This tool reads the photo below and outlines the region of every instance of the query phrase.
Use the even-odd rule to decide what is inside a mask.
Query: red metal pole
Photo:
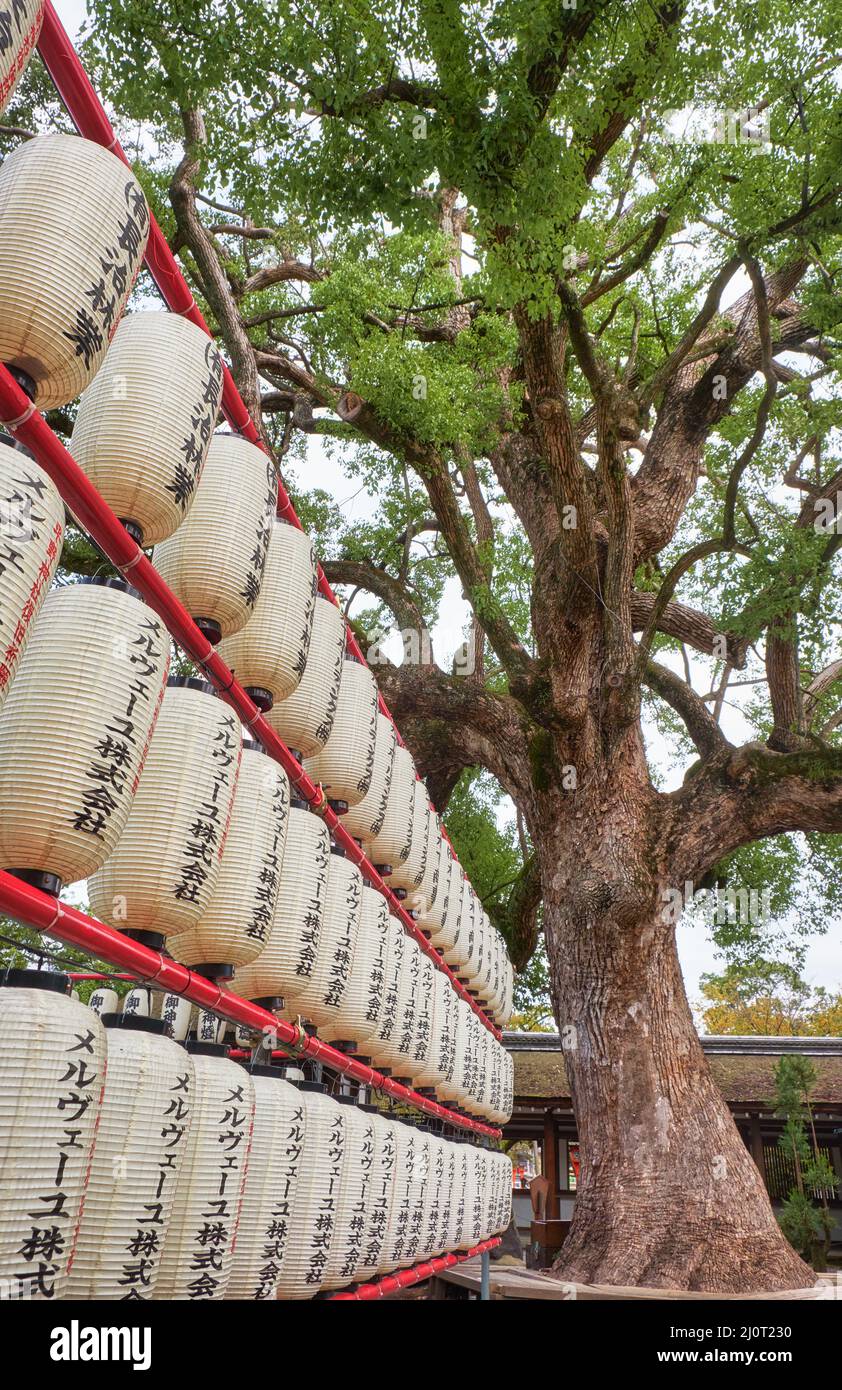
[[[450,1252],[360,1286],[352,1292],[341,1292],[328,1295],[325,1301],[374,1301],[421,1282],[445,1270],[494,1248],[500,1244],[500,1237],[493,1237],[467,1251]]]
[[[282,1049],[323,1062],[327,1067],[415,1107],[446,1122],[491,1137],[500,1137],[499,1130],[456,1114],[310,1035],[298,1026],[276,1018],[272,1013],[120,933],[7,873],[0,870],[0,910],[19,921],[122,968],[164,991],[176,993],[221,1017],[261,1033],[272,1032]]]
[[[332,811],[320,786],[315,784],[262,715],[149,560],[126,531],[84,473],[6,369],[0,363],[0,420],[28,447],[55,483],[70,510],[113,562],[163,620],[177,642],[207,674],[210,681],[259,740],[268,753],[280,763],[304,799],[324,818],[327,827],[352,861],[359,866],[369,883],[386,898],[391,910],[420,947],[446,975],[459,995],[464,998],[498,1040],[499,1031],[429,942]]]

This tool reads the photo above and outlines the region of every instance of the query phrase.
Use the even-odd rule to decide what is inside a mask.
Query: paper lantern
[[[0,639],[0,711],[58,566],[64,534],[64,506],[57,489],[49,477],[27,453],[17,447],[0,447]],[[14,445],[9,437],[0,435],[0,445]]]
[[[295,996],[295,1010],[319,1029],[324,1023],[334,1027],[343,1019],[346,994],[353,969],[359,927],[362,896],[362,879],[359,869],[346,857],[340,845],[332,845],[319,939],[312,970],[302,982],[302,988]]]
[[[86,1300],[151,1299],[154,1290],[181,1166],[186,1151],[194,1085],[194,1065],[182,1048],[165,1036],[166,1025],[162,1020],[110,1012],[104,1018],[108,1044],[106,1084],[76,1252],[67,1285],[66,1298]]]
[[[405,1263],[405,1252],[410,1236],[413,1202],[415,1194],[415,1168],[418,1151],[419,1134],[411,1124],[395,1119],[396,1151],[395,1176],[393,1196],[381,1267],[382,1272],[390,1272]]]
[[[467,1098],[464,1082],[466,1059],[466,1049],[470,1048],[470,1031],[469,1017],[472,1011],[466,1001],[457,997],[455,1008],[453,1066],[450,1078],[442,1082],[437,1088],[437,1095],[442,1102],[453,1105],[462,1106]]]
[[[447,1080],[452,1070],[453,1034],[457,996],[450,982],[441,970],[433,967],[431,979],[432,997],[429,1004],[430,1018],[429,1032],[430,1040],[425,1064],[417,1068],[414,1075],[415,1089],[435,1088]]]
[[[406,1236],[397,1267],[408,1267],[423,1260],[425,1252],[425,1220],[427,1199],[430,1185],[429,1177],[431,1154],[431,1136],[425,1125],[415,1125],[414,1161],[411,1168]]]
[[[255,1090],[255,1122],[233,1262],[227,1293],[229,1299],[260,1301],[274,1298],[289,1234],[291,1214],[294,1208],[305,1130],[305,1114],[302,1098],[296,1087],[285,1081],[276,1066],[256,1066],[249,1071]]]
[[[387,1076],[396,1051],[395,1041],[398,1033],[399,1004],[408,937],[398,919],[390,913],[387,925],[387,946],[384,970],[384,985],[381,1003],[375,1028],[361,1049],[363,1055],[369,1057],[373,1065]]]
[[[501,1049],[502,1084],[501,1091],[501,1102],[500,1107],[501,1111],[500,1124],[506,1124],[511,1117],[513,1106],[514,1083],[513,1066],[513,1059],[510,1053],[504,1049]]]
[[[425,867],[423,879],[415,895],[410,894],[407,903],[409,907],[419,912],[419,922],[426,935],[430,937],[432,933],[430,922],[433,906],[439,894],[439,876],[442,863],[442,852],[445,844],[440,827],[440,818],[428,803],[428,835]]]
[[[419,969],[412,1042],[410,1052],[410,1068],[409,1075],[415,1087],[418,1083],[417,1078],[424,1073],[430,1062],[434,1047],[435,977],[442,975],[430,958],[417,946]]]
[[[122,1012],[128,1016],[149,1017],[151,1012],[150,990],[143,988],[135,988],[126,993],[122,1002]]]
[[[389,885],[393,889],[404,888],[409,896],[407,906],[422,912],[426,907],[418,891],[425,875],[431,823],[431,814],[427,789],[423,782],[416,779],[413,788],[413,808],[411,822],[412,827],[409,851],[406,857],[393,864]]]
[[[376,717],[376,732],[374,756],[371,780],[368,792],[356,805],[352,805],[343,817],[343,826],[349,834],[364,841],[368,841],[379,833],[384,821],[391,784],[397,735],[393,721],[379,712]]]
[[[267,716],[269,724],[291,749],[305,758],[313,756],[326,744],[332,729],[337,707],[345,647],[345,625],[340,610],[323,595],[318,594],[314,612],[310,645],[303,676],[293,693],[273,705]]]
[[[297,1014],[296,1001],[313,973],[320,941],[330,858],[330,839],[323,821],[307,809],[298,799],[292,799],[289,815],[280,882],[273,921],[266,944],[255,961],[237,970],[233,987],[236,993],[250,999],[268,999],[283,998],[290,1016]]]
[[[245,747],[236,787],[228,832],[223,849],[216,887],[207,910],[193,928],[170,939],[169,949],[174,959],[216,975],[228,973],[213,969],[213,963],[245,964],[257,958],[266,943],[273,923],[280,881],[290,797],[288,780],[282,768],[255,745]]]
[[[360,917],[352,966],[334,1020],[326,1016],[317,1029],[323,1041],[345,1040],[354,1042],[365,1051],[365,1045],[375,1031],[382,1007],[386,978],[390,915],[385,897],[363,882],[361,896]]]
[[[338,1208],[348,1132],[348,1109],[328,1098],[317,1083],[302,1082],[299,1088],[304,1110],[304,1133],[296,1194],[289,1222],[289,1231],[277,1286],[278,1297],[286,1299],[308,1299],[318,1293],[324,1280],[336,1230]]]
[[[120,581],[84,582],[54,591],[46,599],[0,717],[0,865],[50,891],[93,874],[113,850],[128,819],[158,711],[169,662],[169,637],[161,620]]]
[[[412,826],[415,803],[415,766],[408,748],[396,746],[394,756],[391,783],[385,813],[380,830],[364,841],[364,849],[373,865],[389,865],[393,873],[408,857],[413,843]]]
[[[435,1249],[442,1252],[450,1250],[451,1227],[453,1219],[452,1212],[455,1199],[457,1146],[451,1141],[444,1141],[444,1171],[439,1209],[438,1227],[436,1231],[436,1240]]]
[[[176,313],[143,312],[127,315],[119,325],[100,371],[82,398],[70,442],[72,456],[139,544],[149,547],[163,541],[178,529],[192,506],[214,430],[222,393],[222,360],[214,344],[203,331]]]
[[[357,1283],[372,1279],[382,1271],[385,1258],[384,1254],[397,1178],[396,1173],[398,1153],[397,1146],[397,1124],[385,1115],[377,1113],[373,1116],[375,1132],[375,1145],[371,1176],[371,1191],[362,1243],[361,1257],[354,1276]]]
[[[0,54],[0,116],[10,103],[17,84],[27,66],[39,36],[45,9],[45,0],[14,0],[9,9],[0,13],[0,33],[3,39],[3,45]]]
[[[114,989],[102,988],[92,991],[87,1002],[90,1009],[100,1017],[104,1014],[117,1011],[119,1000],[117,993]]]
[[[459,926],[451,941],[442,943],[441,952],[451,968],[458,976],[469,960],[474,928],[473,889],[462,872],[462,889],[460,901],[460,915]]]
[[[110,151],[75,135],[36,136],[17,147],[0,167],[0,362],[22,374],[19,380],[40,410],[65,405],[82,392],[100,368],[146,250],[150,221],[145,196],[130,169]]]
[[[413,1067],[411,1060],[414,1038],[422,964],[421,950],[413,939],[407,934],[403,946],[403,953],[397,1001],[395,1027],[390,1040],[383,1048],[381,1054],[386,1056],[388,1065],[395,1078],[409,1083]]]
[[[277,475],[272,460],[262,450],[236,434],[217,434],[212,438],[194,503],[176,533],[155,547],[153,561],[160,574],[191,615],[199,628],[212,643],[239,631],[250,621],[259,597],[277,502]]]
[[[157,994],[156,999],[155,1016],[161,1018],[167,1025],[171,1035],[175,1041],[181,1042],[186,1039],[192,1018],[193,1006],[190,1000],[173,993]]]
[[[117,849],[88,886],[93,913],[101,920],[159,949],[162,939],[190,930],[209,909],[219,878],[221,856],[227,835],[242,749],[239,720],[229,706],[215,697],[209,684],[176,676],[168,684],[140,787]]]
[[[306,771],[314,781],[321,784],[328,799],[334,807],[343,813],[349,806],[360,804],[371,786],[375,752],[378,700],[377,688],[370,670],[351,656],[346,655],[343,665],[336,711],[330,735],[323,749],[305,762]]]
[[[37,1299],[62,1298],[74,1253],[105,1080],[106,1049],[105,1032],[99,1019],[86,1006],[67,997],[69,978],[49,971],[9,970],[0,974],[0,1050],[4,1062],[0,1091],[0,1277],[7,1299]]]
[[[233,1261],[233,1249],[238,1225],[255,1111],[255,1088],[247,1072],[226,1057],[220,1044],[188,1042],[185,1047],[192,1059],[195,1075],[192,1115],[154,1293],[155,1300],[207,1301],[225,1299]]]
[[[447,953],[452,951],[460,933],[462,918],[462,900],[465,880],[461,866],[448,847],[448,854],[440,873],[446,876],[447,887],[441,910],[441,920],[438,929],[431,932],[430,940],[439,953],[447,957]]]
[[[346,1134],[344,1163],[339,1183],[334,1235],[321,1286],[323,1291],[340,1288],[355,1281],[359,1267],[364,1262],[366,1233],[370,1207],[374,1197],[373,1181],[379,1136],[372,1107],[361,1107],[350,1095],[340,1095],[336,1101],[345,1108]]]
[[[423,1257],[428,1259],[443,1252],[444,1246],[440,1239],[443,1209],[445,1201],[445,1184],[447,1176],[447,1143],[434,1135],[431,1138],[431,1152],[425,1201],[423,1244]]]
[[[245,627],[219,644],[219,653],[260,709],[267,713],[275,701],[284,700],[296,690],[303,676],[309,654],[317,588],[317,563],[312,541],[305,532],[276,518],[271,529],[262,584],[251,616]]]
[[[464,1140],[453,1142],[455,1154],[455,1169],[453,1185],[451,1190],[450,1223],[447,1246],[449,1250],[455,1251],[461,1248],[467,1222],[467,1214],[470,1195],[468,1188],[470,1175],[469,1160],[469,1146]]]

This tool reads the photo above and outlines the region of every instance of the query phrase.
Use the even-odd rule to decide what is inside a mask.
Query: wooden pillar
[[[759,1116],[753,1114],[750,1119],[750,1149],[752,1156],[765,1185],[768,1187],[763,1148],[762,1134]]]
[[[559,1200],[558,1195],[559,1183],[558,1160],[558,1149],[555,1113],[549,1108],[545,1111],[544,1120],[543,1153],[543,1170],[549,1184],[546,1215],[548,1220],[557,1219],[559,1215]]]

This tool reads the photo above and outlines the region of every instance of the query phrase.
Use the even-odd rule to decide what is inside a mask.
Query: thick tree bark
[[[639,733],[632,727],[617,755],[578,799],[599,815],[567,815],[563,793],[545,793],[542,821],[531,827],[542,865],[544,914],[553,996],[578,1127],[582,1160],[573,1226],[554,1270],[558,1277],[577,1282],[729,1292],[768,1291],[813,1286],[816,1277],[781,1235],[760,1175],[713,1080],[692,1021],[677,956],[668,889],[672,888],[669,867],[663,860],[659,801],[634,772],[640,768]]]

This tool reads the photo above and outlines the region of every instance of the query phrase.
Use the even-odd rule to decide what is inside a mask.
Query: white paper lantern
[[[71,438],[70,452],[108,504],[140,544],[149,547],[163,541],[178,529],[192,506],[214,430],[222,394],[222,360],[212,340],[198,327],[177,314],[156,312],[132,313],[122,319],[100,370],[82,398]]]
[[[187,1037],[192,1020],[193,1006],[190,1000],[173,993],[160,994],[155,995],[155,1003],[154,1014],[166,1023],[174,1040],[182,1043]]]
[[[58,566],[64,536],[64,505],[56,487],[48,476],[26,452],[14,446],[10,437],[0,434],[0,484],[0,674],[0,711]]]
[[[348,980],[340,1000],[336,1018],[319,1022],[318,1032],[323,1041],[347,1040],[355,1043],[365,1051],[365,1045],[376,1029],[385,991],[389,933],[389,911],[385,898],[363,882],[362,889],[359,928]]]
[[[65,405],[81,393],[97,372],[115,331],[145,251],[150,223],[145,197],[131,170],[111,152],[76,135],[38,136],[19,145],[0,167],[0,361],[26,375],[23,384],[40,410]]]
[[[385,814],[380,830],[364,841],[364,848],[373,865],[389,865],[393,872],[408,859],[413,842],[412,831],[416,780],[414,763],[408,749],[398,745],[395,750],[391,783]]]
[[[425,1202],[423,1245],[423,1258],[430,1258],[442,1253],[444,1247],[440,1240],[442,1213],[445,1201],[445,1183],[447,1176],[447,1143],[435,1136],[431,1137],[431,1153]]]
[[[439,878],[444,842],[440,827],[440,819],[432,807],[428,805],[428,836],[424,876],[415,895],[410,894],[407,905],[419,912],[419,921],[428,939],[433,934],[430,922],[433,906],[439,894]]]
[[[107,1068],[105,1033],[100,1020],[86,1006],[67,997],[68,977],[50,972],[10,970],[0,975],[0,1053],[4,1060],[0,1089],[0,1279],[8,1299],[61,1299],[75,1248]]]
[[[430,1186],[430,1169],[432,1150],[432,1137],[424,1126],[415,1126],[415,1152],[409,1194],[409,1209],[406,1236],[398,1266],[406,1268],[421,1261],[425,1254],[426,1225],[425,1218]]]
[[[444,1174],[439,1209],[439,1221],[436,1233],[436,1250],[442,1252],[450,1250],[451,1228],[453,1220],[452,1212],[456,1194],[456,1168],[457,1146],[450,1140],[444,1142]]]
[[[233,1250],[239,1219],[255,1110],[254,1086],[247,1072],[224,1056],[224,1048],[213,1043],[186,1043],[195,1071],[193,1111],[154,1294],[156,1300],[211,1301],[225,1298],[233,1261]]]
[[[448,1249],[454,1251],[461,1249],[467,1225],[468,1208],[471,1200],[470,1187],[471,1164],[470,1159],[470,1146],[462,1140],[454,1142],[455,1158],[455,1172],[451,1198],[450,1223]]]
[[[396,1123],[386,1115],[379,1113],[373,1116],[375,1131],[375,1150],[371,1176],[371,1198],[367,1208],[367,1217],[362,1243],[362,1254],[354,1276],[357,1282],[369,1280],[382,1272],[392,1207],[397,1181],[396,1173],[398,1156]]]
[[[317,566],[314,548],[308,534],[277,518],[272,526],[261,588],[250,619],[243,629],[220,642],[219,653],[260,709],[267,713],[275,701],[284,700],[296,690],[303,676],[309,653],[317,589]]]
[[[227,1291],[227,1298],[260,1301],[274,1298],[281,1267],[289,1236],[291,1216],[294,1208],[305,1130],[305,1115],[302,1097],[297,1088],[283,1079],[277,1067],[259,1066],[250,1071],[256,1102],[254,1130],[232,1269]]]
[[[117,1011],[119,1000],[116,990],[108,988],[99,988],[92,992],[87,1002],[90,1009],[100,1017],[104,1014]]]
[[[122,1012],[128,1016],[149,1017],[151,1012],[150,990],[144,988],[134,988],[125,995],[122,1002]]]
[[[296,1001],[312,975],[316,962],[321,933],[330,857],[330,839],[323,821],[294,799],[290,808],[279,889],[272,926],[264,949],[255,961],[237,969],[233,986],[235,992],[249,999],[267,999],[282,996],[286,1005],[285,1016],[294,1017],[297,1012]]]
[[[416,993],[416,1004],[410,1058],[411,1068],[409,1074],[415,1088],[418,1083],[418,1077],[424,1073],[429,1065],[434,1049],[435,985],[435,976],[443,977],[428,955],[417,946],[419,968],[418,985]]]
[[[325,745],[330,735],[337,709],[345,646],[345,626],[340,609],[319,593],[315,606],[309,650],[303,676],[293,693],[273,705],[267,716],[268,722],[289,748],[305,758],[312,757]]]
[[[265,755],[259,747],[252,745],[246,747],[238,776],[229,828],[222,852],[218,880],[207,910],[193,928],[170,939],[169,948],[173,958],[193,967],[224,963],[236,966],[255,960],[269,939],[279,890],[290,797],[288,780],[281,766]]]
[[[415,1193],[415,1170],[419,1144],[419,1135],[413,1126],[396,1119],[395,1124],[397,1153],[393,1196],[381,1267],[382,1272],[390,1272],[406,1263],[405,1254],[410,1237],[413,1205]]]
[[[462,890],[460,904],[460,917],[459,926],[451,942],[442,944],[442,954],[453,971],[459,975],[469,960],[474,928],[473,889],[462,873]]]
[[[200,483],[191,509],[176,533],[155,547],[152,560],[161,575],[211,643],[240,631],[252,618],[261,588],[277,502],[277,475],[272,460],[262,450],[236,434],[218,434],[212,437]]]
[[[462,902],[465,879],[461,866],[448,847],[447,859],[440,873],[447,875],[447,887],[441,913],[441,920],[439,928],[431,932],[431,941],[439,953],[447,958],[447,953],[452,951],[460,933],[462,918]]]
[[[422,954],[415,940],[407,935],[404,943],[403,960],[398,997],[396,1027],[387,1051],[388,1064],[394,1077],[410,1084],[413,1065],[411,1060],[414,1040],[422,970]]]
[[[374,1196],[373,1179],[375,1172],[379,1135],[371,1109],[360,1107],[352,1097],[338,1096],[338,1103],[345,1106],[346,1130],[345,1158],[339,1186],[335,1230],[322,1284],[323,1291],[344,1287],[357,1279],[357,1272],[365,1257],[365,1238],[370,1209]]]
[[[76,1252],[67,1285],[67,1298],[86,1300],[150,1299],[153,1295],[182,1161],[186,1152],[194,1085],[194,1067],[184,1050],[164,1035],[167,1026],[160,1020],[110,1012],[104,1019],[108,1045],[106,1085]]]
[[[362,1052],[371,1059],[373,1066],[382,1071],[390,1069],[393,1060],[397,1058],[397,1045],[404,964],[409,939],[397,918],[389,914],[386,926],[387,934],[387,946],[384,969],[384,985],[376,1025],[363,1047]]]
[[[83,582],[54,591],[46,599],[0,717],[0,865],[56,891],[59,885],[43,880],[44,874],[68,884],[92,875],[112,852],[129,816],[160,703],[169,662],[169,638],[161,619],[118,581],[103,584]]]
[[[406,857],[393,865],[389,885],[393,889],[404,888],[408,894],[407,907],[423,912],[426,906],[418,891],[425,875],[431,824],[431,814],[428,795],[425,784],[416,778],[413,788],[412,830],[409,852]]]
[[[367,794],[343,816],[343,826],[349,834],[364,841],[368,841],[379,833],[384,821],[391,784],[397,735],[393,721],[379,712],[376,718],[376,738],[371,782]]]
[[[240,725],[235,713],[204,682],[176,677],[169,683],[137,796],[117,848],[89,885],[90,903],[97,918],[121,930],[167,938],[191,929],[207,913],[219,880],[220,864],[229,824],[242,749]]]
[[[0,30],[3,40],[2,52],[0,52],[0,116],[10,103],[18,82],[28,64],[39,37],[45,9],[45,0],[16,0],[9,9],[0,13]]]
[[[360,921],[362,894],[362,879],[359,869],[346,857],[339,846],[334,845],[331,852],[318,947],[312,970],[295,996],[295,1010],[320,1030],[323,1023],[333,1027],[344,1017],[344,1003],[353,966]]]
[[[451,1076],[437,1087],[437,1094],[441,1102],[459,1106],[463,1106],[467,1098],[464,1083],[466,1060],[466,1050],[470,1050],[470,1030],[469,1017],[472,1011],[466,1001],[457,997],[456,1004],[456,1016],[454,1030],[454,1048],[453,1067]]]
[[[335,1234],[348,1130],[347,1109],[327,1097],[316,1083],[302,1082],[299,1088],[305,1112],[303,1141],[296,1194],[289,1223],[289,1230],[277,1287],[278,1297],[285,1299],[309,1299],[318,1293],[324,1280]]]
[[[377,688],[371,671],[351,656],[346,655],[343,665],[336,711],[330,735],[323,749],[305,762],[306,771],[314,781],[321,784],[329,801],[342,804],[342,810],[363,801],[371,785],[374,765],[378,702]]]
[[[457,997],[448,979],[440,969],[433,967],[430,979],[432,995],[428,1005],[424,1000],[425,1013],[429,1007],[429,1044],[423,1066],[417,1059],[414,1075],[414,1087],[419,1091],[441,1085],[449,1075],[448,1060],[453,1048],[453,1030]],[[416,1046],[420,1049],[420,1038]]]

